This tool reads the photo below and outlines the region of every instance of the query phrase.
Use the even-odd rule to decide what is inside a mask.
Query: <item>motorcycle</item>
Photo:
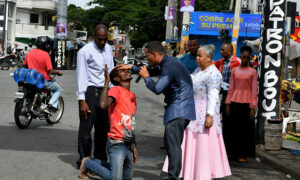
[[[15,94],[14,99],[15,104],[14,115],[15,122],[19,129],[25,129],[29,127],[33,118],[37,118],[41,120],[45,120],[49,124],[54,124],[59,122],[62,117],[64,110],[64,99],[60,96],[58,100],[58,106],[56,111],[50,114],[43,111],[48,103],[53,93],[45,89],[39,89],[34,85],[24,82],[18,82],[18,90]]]
[[[2,70],[5,69],[7,70],[11,67],[21,67],[24,61],[24,57],[22,56],[21,52],[16,52],[16,55],[10,54],[6,56],[0,58],[0,67]]]
[[[13,66],[15,59],[14,55],[9,55],[7,56],[1,57],[0,60],[0,66],[3,71],[3,69],[7,70],[11,67]]]

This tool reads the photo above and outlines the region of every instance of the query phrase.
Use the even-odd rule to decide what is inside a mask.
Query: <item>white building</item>
[[[56,25],[54,21],[53,22],[53,18],[57,13],[57,2],[53,0],[17,0],[16,25],[16,38],[35,38],[38,36],[48,36],[53,38],[55,35]]]
[[[6,50],[7,46],[12,46],[10,45],[14,44],[15,37],[15,33],[16,13],[16,1],[18,0],[8,0],[7,6],[6,9],[6,18],[5,39],[3,39],[3,30],[3,26],[5,18],[4,13],[5,10],[4,3],[5,5],[4,0],[0,0],[0,39],[4,41],[5,47],[4,47]]]
[[[261,1],[262,0],[242,0],[242,9],[245,9],[250,10],[251,15],[252,14],[260,14],[262,13],[262,9],[263,7]],[[300,1],[298,0],[287,0],[290,2],[296,2],[297,4],[296,11],[300,13]]]

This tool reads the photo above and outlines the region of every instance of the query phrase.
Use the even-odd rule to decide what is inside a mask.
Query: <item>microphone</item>
[[[139,74],[135,81],[137,83],[139,83],[140,79],[141,81],[141,76]],[[143,66],[144,66],[143,62],[141,62],[138,66],[142,67]]]
[[[141,78],[141,76],[139,74],[135,81],[136,83],[140,83],[139,82]]]

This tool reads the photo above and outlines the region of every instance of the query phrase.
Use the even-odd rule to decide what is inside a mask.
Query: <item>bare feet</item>
[[[84,164],[86,160],[87,159],[91,157],[85,157],[84,159],[83,157],[79,170],[79,178],[84,179],[88,179],[89,178],[86,170],[84,166]]]

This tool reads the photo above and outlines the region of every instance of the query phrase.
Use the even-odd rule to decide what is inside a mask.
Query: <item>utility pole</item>
[[[236,0],[235,10],[234,15],[234,22],[232,36],[233,53],[235,55],[236,55],[236,51],[238,38],[240,25],[240,21],[241,7],[241,0]]]
[[[56,69],[63,69],[70,68],[70,64],[66,59],[66,46],[67,26],[67,0],[61,0],[57,1],[58,5],[57,12],[57,25],[56,30],[57,28],[56,35],[56,40],[57,38],[56,44],[55,63]]]
[[[57,1],[58,5],[57,10],[57,23],[64,24],[65,26],[65,33],[67,36],[67,2],[69,1],[65,0],[61,0]],[[66,36],[61,36],[61,39],[65,39]]]
[[[183,12],[183,20],[182,24],[181,37],[180,50],[180,54],[183,54],[184,52],[184,43],[189,40],[189,33],[190,17],[190,12]]]
[[[174,22],[176,22],[175,16],[176,12],[176,6],[177,8],[176,3],[177,3],[176,0],[168,0],[168,13],[169,11],[169,10],[172,6],[174,9],[174,15],[173,13],[174,19],[170,20],[168,18],[167,22],[166,31],[166,35],[165,37],[166,43],[170,43],[173,39],[174,27]]]
[[[232,10],[233,8],[233,4],[234,0],[232,0],[230,1],[230,5],[229,9]]]
[[[291,24],[291,17],[286,17],[285,30],[286,34],[285,32],[285,43],[284,56],[283,73],[283,79],[286,80],[288,79],[288,62],[289,52],[290,40]]]
[[[2,42],[2,46],[3,52],[5,55],[7,51],[5,51],[6,46],[7,47],[6,43],[7,45],[6,38],[6,28],[7,22],[6,24],[7,18],[7,0],[5,0],[4,7],[4,16],[3,27]]]

